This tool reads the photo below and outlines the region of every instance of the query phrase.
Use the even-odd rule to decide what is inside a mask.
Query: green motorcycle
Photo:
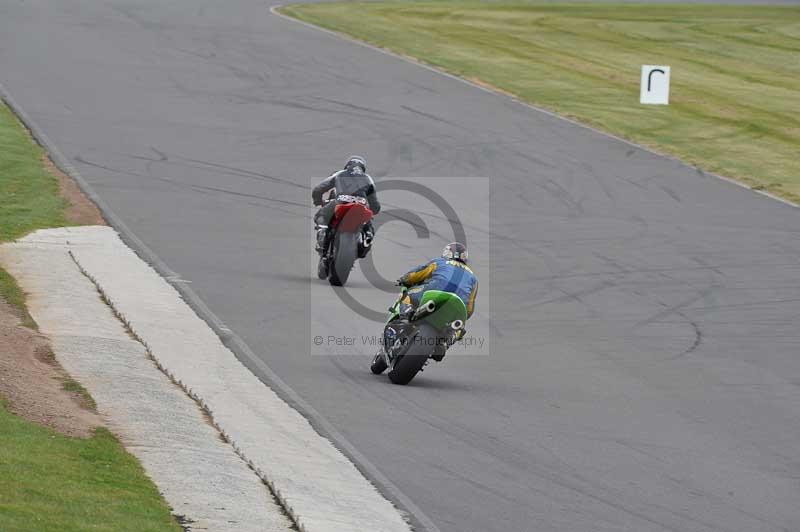
[[[435,290],[425,291],[417,308],[411,312],[402,313],[402,302],[408,293],[408,288],[404,288],[395,304],[389,310],[389,314],[385,324],[381,347],[371,363],[371,371],[375,374],[380,374],[389,369],[388,378],[395,384],[407,385],[431,358],[437,361],[442,360],[448,347],[463,335],[467,312],[464,302],[456,294]]]

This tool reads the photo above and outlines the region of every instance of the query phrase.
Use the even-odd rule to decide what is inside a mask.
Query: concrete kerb
[[[65,245],[47,236],[54,231],[73,232],[70,228],[34,233],[33,237],[0,246],[0,260],[30,296],[29,307],[43,334],[48,336],[57,359],[68,372],[88,389],[108,425],[140,461],[186,529],[247,532],[291,530],[293,523],[258,477],[211,424],[206,422],[202,408],[158,368],[144,346],[110,308],[95,284],[77,265]]]
[[[196,403],[198,407],[207,417],[209,424],[218,431],[223,441],[231,446],[234,451],[262,482],[276,499],[281,500],[274,487],[253,462],[244,455],[241,450],[226,432],[214,419],[214,415],[205,401],[190,388],[180,381],[175,374],[162,365],[153,354],[146,341],[138,335],[133,329],[130,322],[118,310],[100,285],[89,272],[84,269],[76,258],[74,253],[70,250],[68,254],[82,274],[94,285],[104,302],[115,316],[124,326],[129,335],[143,346],[148,358],[170,381],[181,389]],[[292,520],[292,524],[297,524],[291,515],[286,513],[287,518]],[[285,506],[280,508],[285,512]]]

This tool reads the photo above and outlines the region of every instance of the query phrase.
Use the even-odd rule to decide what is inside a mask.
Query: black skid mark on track
[[[680,316],[686,319],[689,324],[693,327],[695,334],[695,338],[691,346],[690,346],[685,350],[674,358],[680,358],[690,354],[697,350],[697,349],[701,344],[703,340],[703,334],[697,322],[689,318],[684,313],[679,313]]]
[[[257,199],[270,202],[299,207],[309,208],[308,204],[256,194],[246,193],[221,188],[181,182],[167,178],[141,174],[135,172],[118,169],[91,162],[80,156],[76,156],[74,160],[82,164],[102,169],[111,172],[134,176],[142,178],[169,184],[179,189],[190,190],[202,193],[219,193],[239,197]],[[298,213],[281,209],[277,209],[294,216],[298,216]]]
[[[414,114],[427,118],[431,120],[449,125],[461,130],[466,129],[460,125],[445,119],[423,111],[418,110],[406,105],[401,105],[400,107],[405,110]]]

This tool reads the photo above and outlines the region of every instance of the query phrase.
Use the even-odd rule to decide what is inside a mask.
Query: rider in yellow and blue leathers
[[[434,259],[408,272],[398,280],[398,284],[409,287],[408,296],[404,303],[413,305],[413,309],[417,307],[423,294],[427,290],[437,290],[456,294],[465,304],[468,318],[473,315],[478,286],[477,278],[467,264],[468,253],[465,246],[457,241],[447,245],[443,250],[442,257]]]

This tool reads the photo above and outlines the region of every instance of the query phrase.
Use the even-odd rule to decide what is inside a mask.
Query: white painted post
[[[668,105],[669,101],[670,66],[643,65],[641,72],[640,104],[655,104]]]

